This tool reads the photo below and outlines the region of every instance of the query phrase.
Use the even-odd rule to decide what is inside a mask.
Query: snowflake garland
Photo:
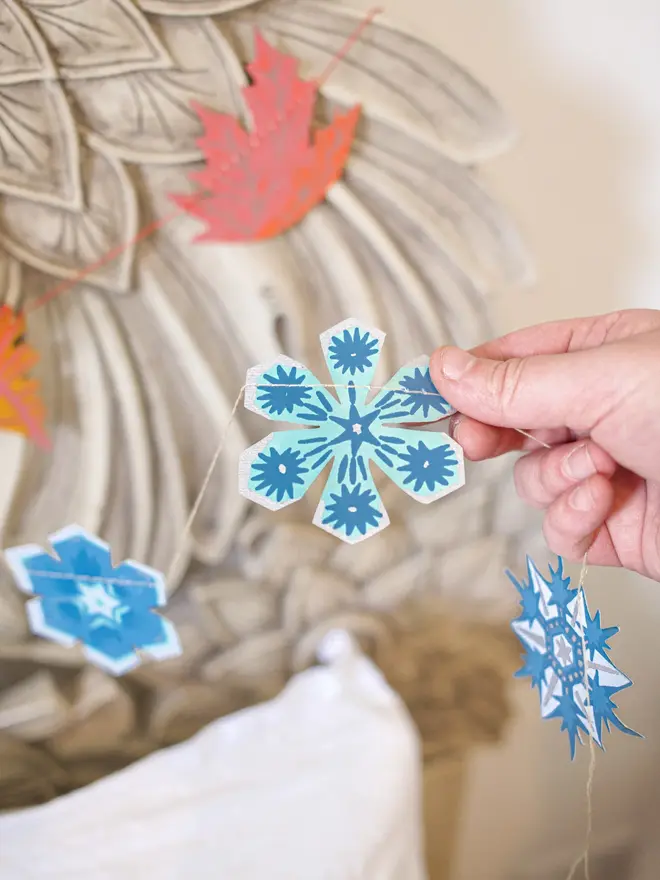
[[[591,618],[583,591],[571,586],[570,578],[564,576],[563,560],[559,558],[556,570],[549,566],[549,579],[545,579],[532,561],[527,558],[528,581],[519,582],[510,572],[506,572],[520,595],[521,614],[512,622],[512,628],[526,649],[523,666],[515,676],[531,678],[531,687],[539,689],[542,718],[561,718],[561,729],[568,732],[572,760],[575,755],[576,740],[582,743],[581,733],[591,736],[599,747],[604,748],[602,742],[603,724],[609,733],[611,724],[626,734],[641,736],[622,723],[615,713],[617,707],[612,698],[620,691],[632,685],[631,681],[612,664],[608,656],[610,639],[619,631],[617,627],[601,628],[600,611]]]
[[[68,647],[81,643],[88,660],[113,675],[122,675],[140,664],[142,655],[161,660],[181,655],[182,649],[173,624],[154,611],[166,604],[165,583],[161,573],[129,559],[113,568],[109,546],[77,525],[72,525],[48,536],[56,556],[46,553],[39,545],[26,545],[6,549],[4,554],[19,588],[33,597],[25,606],[32,633]]]
[[[347,320],[321,334],[321,343],[335,394],[304,366],[282,355],[274,363],[253,367],[247,374],[245,401],[246,408],[269,419],[301,425],[300,429],[272,433],[243,453],[239,470],[239,487],[241,494],[273,511],[300,500],[331,459],[332,468],[313,521],[316,525],[351,544],[365,539],[385,528],[390,523],[368,465],[373,462],[406,493],[422,503],[431,503],[464,485],[464,462],[461,448],[447,434],[396,426],[434,422],[453,413],[449,404],[439,395],[431,381],[427,356],[399,370],[394,377],[367,402],[385,336],[384,332],[363,326],[355,320]]]

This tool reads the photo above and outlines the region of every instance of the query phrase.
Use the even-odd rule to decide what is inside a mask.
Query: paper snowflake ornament
[[[386,386],[371,396],[369,392],[385,337],[383,332],[348,320],[321,334],[321,344],[330,375],[330,383],[323,383],[304,366],[282,355],[271,364],[255,366],[247,372],[245,407],[271,420],[301,425],[300,429],[274,432],[244,452],[239,467],[239,489],[244,496],[274,511],[300,500],[330,460],[332,465],[313,523],[350,544],[366,539],[390,524],[370,469],[371,461],[410,496],[423,503],[431,503],[464,485],[464,465],[462,450],[447,434],[396,426],[434,422],[454,412],[431,383],[427,356],[399,370]]]
[[[582,743],[582,732],[591,737],[602,748],[603,724],[609,733],[611,725],[628,734],[640,736],[623,724],[615,714],[617,707],[612,697],[633,683],[611,663],[608,655],[610,639],[619,631],[617,627],[602,628],[599,611],[591,618],[583,591],[571,586],[570,578],[564,576],[563,561],[559,557],[557,568],[549,567],[549,579],[545,579],[532,561],[527,558],[528,580],[521,583],[510,572],[506,572],[520,595],[521,614],[512,623],[512,628],[526,649],[523,667],[516,673],[516,677],[529,677],[533,688],[539,691],[542,718],[561,718],[561,729],[568,732],[572,759],[575,754],[576,740]]]
[[[32,633],[67,647],[82,643],[85,655],[89,661],[114,675],[122,675],[140,664],[142,656],[160,660],[181,655],[181,646],[173,624],[154,611],[166,604],[165,583],[161,573],[131,560],[113,567],[109,546],[77,525],[71,525],[48,537],[56,556],[49,554],[37,545],[25,545],[4,550],[5,557],[19,588],[33,597],[25,606]]]

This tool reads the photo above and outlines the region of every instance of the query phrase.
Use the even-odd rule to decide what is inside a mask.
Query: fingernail
[[[583,481],[597,472],[597,469],[586,443],[575,447],[563,461],[562,466],[563,473],[570,479],[578,481]]]
[[[593,495],[590,487],[588,483],[585,483],[578,486],[571,494],[569,498],[569,504],[576,510],[584,512],[589,511],[593,506]]]
[[[456,414],[450,419],[449,426],[449,433],[452,438],[458,440],[458,433],[461,423],[463,420],[463,414]]]
[[[439,352],[439,364],[441,371],[446,378],[452,381],[457,381],[463,376],[475,360],[473,356],[459,348],[449,347]]]

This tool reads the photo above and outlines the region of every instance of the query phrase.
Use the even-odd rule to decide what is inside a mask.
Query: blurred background
[[[535,692],[510,676],[517,650],[505,625],[512,598],[502,564],[522,565],[525,550],[542,553],[540,529],[487,468],[473,470],[454,545],[437,541],[441,523],[388,500],[394,522],[384,541],[352,555],[314,536],[308,508],[290,522],[245,512],[234,488],[234,460],[244,439],[238,435],[209,497],[202,525],[178,578],[171,611],[187,650],[183,661],[146,667],[120,684],[56,649],[31,642],[9,581],[0,585],[0,809],[23,807],[89,784],[164,746],[186,739],[206,724],[276,695],[291,675],[311,664],[321,634],[338,625],[360,635],[421,729],[425,760],[426,831],[432,880],[562,880],[585,842],[588,748],[580,748],[573,763],[559,723],[541,721]],[[536,279],[526,285],[492,284],[486,297],[497,333],[546,320],[635,307],[660,308],[660,3],[647,0],[388,0],[384,14],[395,27],[440,49],[490,91],[520,134],[516,142],[487,161],[463,160],[513,220],[535,265]],[[245,262],[235,250],[195,251],[190,223],[138,250],[134,291],[123,268],[80,286],[76,296],[36,313],[31,332],[63,373],[45,363],[44,386],[68,402],[55,440],[71,485],[80,472],[77,437],[89,430],[90,463],[104,452],[83,412],[72,377],[96,347],[113,407],[123,392],[110,368],[123,349],[98,330],[112,326],[126,345],[136,387],[162,386],[150,403],[166,416],[143,441],[159,479],[173,494],[159,495],[149,520],[123,462],[105,463],[120,477],[102,499],[82,494],[95,529],[123,551],[163,569],[212,451],[208,444],[230,409],[245,368],[261,357],[260,339],[279,345],[276,329],[295,312],[282,289],[309,298],[301,255],[331,229],[333,252],[357,258],[359,247],[338,202],[323,206],[273,250],[258,245]],[[592,880],[656,880],[660,875],[660,667],[655,650],[660,619],[660,586],[624,573],[592,569],[585,584],[591,610],[600,609],[604,626],[619,625],[611,657],[636,684],[618,700],[622,719],[646,739],[611,735],[598,755],[593,793]],[[63,80],[78,123],[98,157],[112,154],[114,170],[86,171],[102,205],[118,206],[117,235],[123,235],[133,204],[125,193],[136,187],[141,215],[167,210],[165,193],[180,189],[195,154],[184,116],[176,161],[167,168],[167,138],[139,141],[126,136],[120,98],[99,99],[98,82],[69,72]],[[0,492],[5,544],[44,540],[50,529],[62,526],[54,478],[17,437],[3,437]],[[23,297],[39,292],[91,261],[88,253],[60,260],[52,234],[39,234],[54,218],[5,186],[1,233],[11,270],[24,272]],[[197,50],[195,27],[222,3],[190,0],[191,24],[176,0],[143,0],[135,5],[184,67]],[[396,651],[381,635],[401,603],[427,587],[417,561],[430,553],[435,591],[452,600],[434,623],[396,623]],[[291,321],[295,343],[306,351],[316,345],[316,323],[347,302],[325,294],[343,279],[318,248],[320,316]],[[363,168],[378,152],[378,126],[366,130],[346,187],[378,216],[378,195]],[[253,20],[230,0],[217,17],[238,57],[245,61]],[[393,345],[417,344],[423,331],[395,332],[406,291],[395,286],[384,310]],[[33,15],[58,51],[67,51],[39,0],[11,1]],[[225,65],[223,85],[206,90],[226,111],[242,74],[240,66]],[[465,294],[459,315],[472,342],[483,311]],[[381,210],[407,247],[415,236],[396,213]],[[426,137],[410,124],[409,164],[414,167]],[[188,385],[211,387],[191,419]],[[366,271],[378,298],[385,287],[377,260]],[[260,309],[244,312],[235,295],[239,282]],[[325,7],[369,9],[369,0],[332,0]],[[500,511],[491,523],[468,526],[484,507]],[[326,87],[341,104],[344,68]],[[361,100],[363,82],[346,77],[350,101]],[[84,355],[67,338],[89,326]],[[419,96],[422,107],[442,106],[440,90]],[[117,408],[116,435],[137,429]],[[517,275],[517,245],[501,220]],[[318,71],[319,35],[306,60]],[[177,386],[176,364],[195,364]],[[440,281],[438,312],[447,306]],[[256,20],[271,0],[255,4]],[[425,261],[411,248],[411,266]],[[84,394],[102,398],[93,384]]]

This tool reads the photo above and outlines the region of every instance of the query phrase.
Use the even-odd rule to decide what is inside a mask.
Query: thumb
[[[612,403],[613,394],[617,397],[616,372],[607,369],[608,359],[603,363],[602,348],[576,352],[515,358],[500,361],[481,358],[454,347],[446,347],[436,350],[430,364],[431,377],[437,389],[456,410],[476,420],[499,427],[522,428],[549,428],[568,427],[574,430],[589,430],[598,418],[595,408]]]

